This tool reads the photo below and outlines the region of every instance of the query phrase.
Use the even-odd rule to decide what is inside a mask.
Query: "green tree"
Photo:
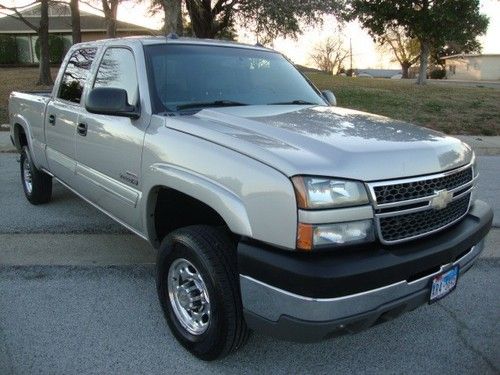
[[[17,62],[17,48],[15,38],[9,35],[0,35],[0,64],[12,64]]]
[[[50,63],[56,64],[61,63],[64,56],[64,39],[59,35],[49,34],[48,42],[49,48],[49,59]],[[40,45],[40,41],[38,38],[35,43],[35,53],[38,59],[40,59],[41,50]]]
[[[301,24],[313,24],[321,22],[321,15],[327,13],[338,13],[345,0],[314,0],[300,1],[278,0],[183,0],[190,19],[191,26],[195,36],[201,38],[214,38],[218,35],[225,35],[226,29],[232,29],[237,23],[253,31],[260,42],[267,42],[278,36],[296,36],[300,31]]]
[[[462,45],[474,40],[486,31],[488,24],[488,18],[479,12],[479,0],[351,0],[346,14],[348,19],[358,18],[364,28],[368,29],[371,35],[375,38],[382,36],[388,27],[402,27],[407,38],[416,38],[420,44],[420,71],[417,83],[424,84],[426,80],[427,68],[429,56],[433,48],[437,49],[452,42]]]

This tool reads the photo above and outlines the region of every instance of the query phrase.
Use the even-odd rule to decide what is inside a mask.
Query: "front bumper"
[[[246,321],[250,328],[262,331],[281,338],[297,341],[316,341],[338,334],[358,331],[387,320],[414,309],[428,300],[430,280],[436,275],[454,265],[460,265],[460,276],[469,269],[484,247],[484,238],[491,226],[493,212],[484,202],[476,201],[467,216],[459,223],[432,237],[396,246],[381,246],[357,250],[334,251],[328,254],[297,254],[241,243],[238,247],[241,292]]]

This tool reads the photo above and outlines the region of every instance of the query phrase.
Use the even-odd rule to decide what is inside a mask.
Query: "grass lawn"
[[[370,112],[406,121],[452,134],[477,135],[500,135],[500,90],[492,88],[429,84],[425,86],[418,86],[413,81],[401,80],[339,77],[321,73],[307,73],[307,75],[319,89],[331,89],[336,96],[339,106]]]
[[[436,85],[418,86],[410,81],[398,80],[337,77],[326,74],[310,72],[308,76],[319,89],[331,89],[336,95],[339,106],[351,108],[383,115],[407,121],[451,134],[490,135],[500,135],[500,90],[491,88]],[[38,68],[0,68],[0,123],[8,123],[7,112],[7,105],[9,93],[14,90],[33,90],[46,88],[35,86],[38,73]],[[56,75],[58,69],[53,69],[53,79]]]

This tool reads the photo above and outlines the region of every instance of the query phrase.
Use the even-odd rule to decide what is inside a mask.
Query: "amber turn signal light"
[[[296,245],[298,250],[307,251],[312,251],[313,247],[313,225],[310,224],[298,223],[297,234],[297,238]]]

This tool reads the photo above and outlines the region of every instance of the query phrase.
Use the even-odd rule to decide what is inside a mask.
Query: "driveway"
[[[426,305],[393,321],[377,326],[358,334],[307,345],[279,341],[263,335],[254,334],[242,350],[222,361],[207,363],[195,359],[175,342],[164,320],[156,295],[154,280],[154,252],[147,243],[126,231],[59,185],[55,185],[53,202],[47,205],[34,207],[25,202],[19,182],[17,154],[0,154],[0,205],[2,212],[0,219],[0,374],[104,374],[151,374],[190,373],[216,374],[363,373],[389,373],[434,374],[458,372],[465,373],[496,374],[500,373],[500,262],[499,258],[500,228],[491,231],[485,251],[475,266],[459,280],[457,290],[441,301],[431,306]],[[480,157],[480,188],[478,194],[496,207],[496,222],[498,226],[500,204],[500,156]]]

